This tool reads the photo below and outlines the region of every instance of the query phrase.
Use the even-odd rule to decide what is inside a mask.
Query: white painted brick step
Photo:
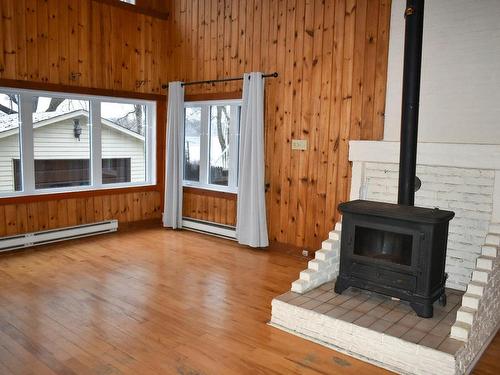
[[[461,322],[456,322],[451,328],[451,332],[450,336],[455,339],[463,341],[467,341],[471,326],[469,324]]]
[[[482,296],[484,292],[484,289],[486,285],[485,283],[477,281],[472,281],[468,284],[467,289],[467,293],[473,294],[475,295]]]
[[[334,230],[329,233],[329,238],[330,240],[339,241],[341,237],[341,231]]]
[[[490,223],[489,232],[491,233],[500,235],[500,223],[492,223],[491,225]]]
[[[310,284],[306,281],[300,279],[293,282],[291,287],[291,291],[298,293],[303,293],[305,292],[307,287]]]
[[[315,259],[323,261],[326,261],[330,259],[334,258],[338,256],[338,251],[332,250],[327,250],[324,249],[316,251],[315,255]]]
[[[462,322],[470,325],[471,327],[473,322],[475,313],[476,313],[476,310],[463,306],[457,311],[456,321],[458,322]]]
[[[311,269],[307,269],[305,270],[300,272],[300,279],[306,281],[310,282],[313,281],[319,277],[318,273],[315,271]]]
[[[491,245],[500,246],[500,234],[493,234],[491,233],[487,235],[485,240],[485,244]]]
[[[465,293],[462,298],[462,306],[470,308],[476,310],[478,309],[479,303],[481,296],[469,293]]]
[[[308,268],[313,270],[316,271],[320,271],[324,270],[330,266],[326,261],[323,261],[318,259],[314,259],[308,262]]]
[[[493,245],[483,245],[482,248],[482,255],[485,256],[492,257],[496,257],[498,253],[498,247]]]
[[[325,250],[332,250],[339,249],[340,246],[339,241],[333,240],[326,240],[322,242],[322,249]]]
[[[485,283],[487,283],[489,275],[489,271],[487,270],[479,269],[475,269],[473,272],[472,277],[472,281],[477,281]]]
[[[481,256],[477,258],[476,263],[477,268],[482,269],[489,270],[487,271],[492,271],[495,258],[493,257]]]

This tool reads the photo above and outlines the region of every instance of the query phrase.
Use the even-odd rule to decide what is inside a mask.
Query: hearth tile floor
[[[350,288],[341,295],[336,294],[333,289],[334,283],[330,282],[302,295],[294,292],[288,292],[276,298],[290,304],[351,323],[410,342],[428,347],[454,355],[464,343],[450,338],[451,327],[455,321],[457,312],[464,292],[450,289],[446,290],[448,304],[444,307],[435,302],[433,318],[419,318],[407,302],[394,300],[389,297],[375,293],[354,288]]]

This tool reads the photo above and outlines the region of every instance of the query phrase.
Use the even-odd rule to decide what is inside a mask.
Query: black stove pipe
[[[399,182],[398,189],[398,204],[410,206],[414,205],[415,189],[417,146],[419,105],[422,48],[422,44],[424,11],[424,0],[407,0],[405,15],[406,22],[405,31],[404,63],[403,78],[402,106],[400,148]]]

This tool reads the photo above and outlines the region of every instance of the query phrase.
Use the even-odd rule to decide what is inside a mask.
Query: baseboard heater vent
[[[220,237],[233,240],[236,240],[236,233],[234,227],[205,221],[189,219],[184,218],[182,222],[183,228],[189,230]]]
[[[118,220],[109,220],[95,223],[49,230],[35,232],[0,238],[0,252],[47,244],[67,240],[107,233],[114,232],[118,229]]]

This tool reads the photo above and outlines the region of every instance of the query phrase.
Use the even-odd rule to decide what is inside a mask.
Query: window
[[[102,163],[103,181],[104,184],[113,183],[120,183],[131,182],[131,158],[119,158],[117,159],[103,159]]]
[[[103,159],[113,160],[129,158],[129,168],[131,160],[133,163],[132,173],[127,182],[131,181],[136,183],[145,182],[147,178],[146,168],[147,160],[147,150],[144,138],[147,132],[147,124],[146,120],[147,108],[145,105],[124,103],[101,102],[101,123],[105,125],[101,130],[102,146],[102,155]],[[110,178],[110,164],[107,164],[105,171],[103,163],[102,178],[102,183],[105,184],[121,182]],[[122,161],[122,166],[115,165],[116,168],[124,168],[125,166]]]
[[[192,102],[185,103],[184,154],[184,185],[233,192],[237,191],[239,139],[239,127],[241,104],[241,100]]]
[[[34,149],[35,173],[35,189],[44,189],[75,186],[87,186],[91,184],[90,165],[90,102],[86,100],[76,100],[59,97],[33,96],[33,109],[32,114]]]
[[[43,92],[23,90],[0,89],[0,196],[62,192],[155,184],[155,144],[154,140],[155,120],[155,103],[150,101]]]
[[[132,5],[136,5],[136,0],[119,0],[122,2],[127,3]]]
[[[76,159],[72,160],[68,159],[57,159],[55,160],[35,160],[35,188],[38,189],[88,185],[88,177],[90,172],[88,159]],[[131,171],[130,166],[130,158],[124,158],[120,159],[102,159],[103,183],[117,183],[130,182]],[[14,159],[14,185],[16,191],[22,191],[21,168],[21,164],[19,159]]]
[[[20,159],[21,152],[20,135],[19,128],[20,122],[19,105],[20,99],[18,95],[14,94],[0,92],[0,194],[6,194],[15,192],[22,183],[20,165],[16,165],[13,160]],[[19,173],[18,186],[12,177],[16,172]]]

